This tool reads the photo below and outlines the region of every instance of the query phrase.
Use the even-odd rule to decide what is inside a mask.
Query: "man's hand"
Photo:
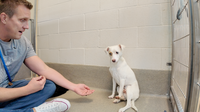
[[[40,77],[35,77],[31,79],[27,86],[27,88],[31,91],[29,92],[34,93],[43,89],[46,82],[46,78],[43,76],[38,76]]]
[[[95,91],[93,90],[89,90],[91,89],[87,86],[83,84],[76,84],[76,88],[75,86],[74,92],[82,96],[86,96],[91,94]]]

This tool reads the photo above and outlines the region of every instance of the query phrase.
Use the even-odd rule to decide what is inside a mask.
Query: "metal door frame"
[[[192,18],[191,21],[192,21],[191,34],[193,40],[192,41],[193,53],[192,53],[193,58],[192,62],[193,62],[192,66],[191,79],[191,84],[190,95],[188,105],[188,112],[199,112],[199,108],[200,90],[200,82],[199,84],[200,78],[200,71],[199,73],[200,67],[199,63],[200,61],[200,28],[200,10],[199,12],[200,6],[200,1],[198,0],[189,0],[191,5]]]
[[[175,92],[173,87],[171,87],[171,95],[172,95],[175,102],[176,108],[178,112],[196,112],[194,111],[188,111],[190,100],[191,92],[190,93],[191,89],[192,80],[193,64],[193,35],[192,31],[193,31],[192,25],[193,27],[192,16],[191,4],[190,0],[188,0],[188,3],[186,5],[188,4],[188,9],[189,13],[188,11],[189,15],[188,13],[189,23],[189,30],[190,28],[189,35],[189,39],[190,37],[189,44],[189,58],[188,62],[189,60],[188,76],[188,84],[187,91],[186,95],[185,108],[182,107],[178,97]],[[174,56],[174,44],[172,44],[172,61]],[[179,14],[180,16],[182,12],[178,13],[177,11],[177,18],[179,21]],[[172,62],[172,66],[173,66],[174,65],[174,61],[173,60]],[[172,33],[174,33],[174,29],[172,27],[173,31],[172,29]],[[173,71],[174,68],[172,67],[172,71]],[[174,24],[173,22],[172,26]],[[171,82],[173,82],[172,80]]]

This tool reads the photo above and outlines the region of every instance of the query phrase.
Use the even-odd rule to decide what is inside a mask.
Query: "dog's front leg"
[[[122,97],[125,83],[125,79],[120,79],[120,86],[118,94],[120,95],[118,95],[119,99]]]
[[[113,84],[112,93],[113,94],[108,97],[109,98],[111,99],[114,98],[116,87],[116,83],[113,77]]]

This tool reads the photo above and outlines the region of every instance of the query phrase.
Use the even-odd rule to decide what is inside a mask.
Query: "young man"
[[[55,99],[50,102],[44,103],[48,98],[54,95],[60,93],[54,93],[61,88],[65,92],[69,89],[82,96],[86,96],[91,94],[95,91],[90,89],[90,88],[83,84],[75,84],[71,82],[65,78],[59,73],[53,69],[49,67],[37,56],[32,47],[30,42],[22,35],[25,30],[29,28],[28,22],[30,18],[30,11],[33,7],[31,3],[25,0],[0,0],[0,49],[2,56],[0,60],[0,112],[59,112],[68,110],[71,104],[67,100],[59,98]],[[40,76],[34,78],[29,81],[25,80],[15,81],[17,82],[12,82],[12,85],[9,85],[9,79],[5,69],[7,68],[11,78],[11,81],[15,76],[22,64],[23,63],[31,70]],[[6,67],[2,64],[4,59]]]

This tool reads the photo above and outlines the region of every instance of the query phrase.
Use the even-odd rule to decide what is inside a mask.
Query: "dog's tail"
[[[132,100],[132,108],[137,112],[138,110],[135,105],[135,100]]]

